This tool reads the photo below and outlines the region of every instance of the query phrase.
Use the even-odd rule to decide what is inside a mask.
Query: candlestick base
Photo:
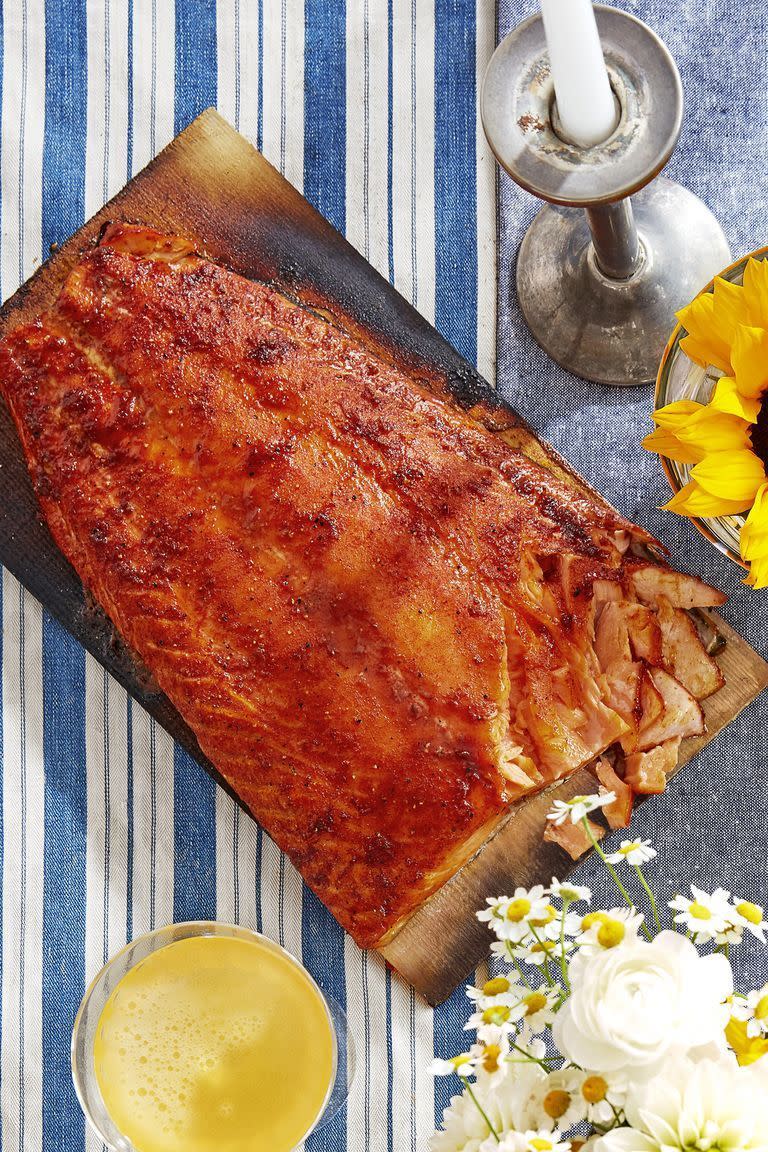
[[[638,269],[627,280],[611,279],[599,271],[589,226],[583,210],[545,205],[537,214],[522,243],[517,262],[517,294],[523,314],[534,337],[547,354],[568,371],[586,379],[613,385],[645,384],[655,379],[657,368],[677,310],[685,306],[716,273],[730,262],[730,252],[721,228],[707,207],[692,193],[667,179],[659,178],[631,199],[642,252]]]
[[[483,86],[481,108],[485,132],[498,161],[521,187],[559,207],[545,206],[535,218],[518,256],[517,285],[522,311],[537,341],[557,362],[575,374],[605,384],[641,384],[652,380],[676,311],[685,305],[731,258],[720,226],[702,202],[682,187],[656,177],[674,150],[682,123],[683,99],[679,74],[670,53],[652,30],[627,12],[597,4],[595,12],[608,73],[619,110],[618,126],[606,141],[583,149],[562,138],[557,120],[553,82],[541,17],[528,18],[503,40],[490,60]]]

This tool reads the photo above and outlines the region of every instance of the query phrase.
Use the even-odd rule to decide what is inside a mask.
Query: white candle
[[[555,91],[558,114],[564,135],[572,142],[587,147],[603,141],[610,135],[616,124],[616,109],[605,65],[591,0],[541,0],[541,9]]]

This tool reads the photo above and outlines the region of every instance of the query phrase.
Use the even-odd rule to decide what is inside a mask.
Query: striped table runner
[[[493,378],[496,304],[495,173],[477,118],[477,83],[494,43],[494,0],[346,0],[276,0],[76,0],[3,0],[0,290],[4,299],[35,270],[52,243],[63,241],[200,111],[215,104],[465,356]],[[457,1046],[464,1010],[461,996],[433,1013],[374,956],[362,953],[330,918],[273,845],[6,572],[2,584],[2,791],[0,811],[2,934],[0,941],[0,1147],[7,1152],[94,1149],[71,1087],[68,1050],[71,1025],[86,982],[127,939],[168,921],[216,917],[258,928],[294,952],[346,1008],[357,1049],[357,1075],[347,1108],[306,1147],[327,1152],[386,1152],[425,1149],[445,1092],[426,1072],[432,1055]]]

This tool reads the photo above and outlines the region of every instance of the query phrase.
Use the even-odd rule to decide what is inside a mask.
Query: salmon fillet
[[[469,857],[512,800],[583,765],[625,736],[632,721],[611,705],[611,690],[594,647],[596,613],[605,598],[652,601],[657,580],[668,604],[719,603],[719,593],[631,554],[649,536],[511,448],[438,392],[384,361],[338,327],[273,290],[197,256],[185,239],[113,224],[69,275],[52,310],[12,332],[0,346],[0,381],[20,436],[41,507],[59,547],[197,736],[201,748],[346,929],[363,946],[379,945]]]

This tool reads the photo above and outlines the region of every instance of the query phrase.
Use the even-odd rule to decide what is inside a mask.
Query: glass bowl
[[[135,939],[118,952],[96,976],[85,993],[73,1029],[71,1049],[71,1062],[74,1085],[81,1107],[90,1126],[106,1148],[114,1152],[136,1152],[133,1144],[118,1130],[107,1109],[100,1091],[96,1074],[94,1056],[95,1037],[102,1011],[112,991],[125,974],[150,954],[179,940],[201,936],[224,936],[256,941],[281,955],[300,969],[324,1003],[333,1035],[333,1069],[329,1086],[324,1102],[310,1129],[304,1135],[303,1140],[326,1125],[346,1102],[354,1072],[354,1047],[344,1012],[334,999],[320,988],[303,965],[287,951],[264,936],[243,927],[216,922],[198,921],[165,926]]]
[[[723,374],[711,366],[705,369],[691,361],[681,349],[680,342],[686,335],[685,329],[679,323],[672,333],[662,356],[655,388],[654,409],[685,399],[706,403],[710,400],[717,380]],[[712,544],[736,563],[744,567],[740,557],[739,539],[745,516],[740,514],[713,518],[692,518],[693,523]],[[690,479],[690,466],[659,456],[672,490],[675,495]],[[768,247],[763,247],[745,256],[722,271],[718,276],[737,284],[742,282],[744,269],[749,259],[768,259]],[[712,281],[701,292],[712,292]]]

